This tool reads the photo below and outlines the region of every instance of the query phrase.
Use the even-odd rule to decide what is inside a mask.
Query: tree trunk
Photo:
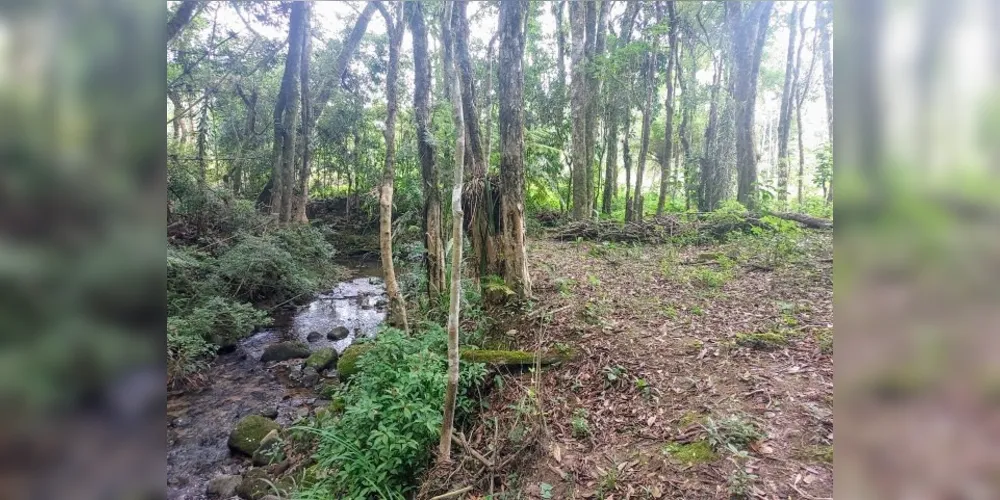
[[[526,262],[524,213],[525,207],[524,178],[525,174],[524,113],[524,84],[523,61],[525,42],[523,23],[528,6],[527,0],[501,2],[500,9],[500,44],[499,67],[503,68],[506,77],[499,79],[499,114],[501,157],[500,165],[501,187],[501,250],[505,283],[522,299],[531,297],[531,284]]]
[[[431,68],[428,60],[427,33],[421,2],[408,3],[411,9],[410,22],[413,42],[414,84],[414,105],[420,163],[423,182],[424,204],[423,228],[425,233],[426,258],[425,262],[428,281],[428,293],[431,304],[435,304],[440,296],[445,292],[445,255],[442,237],[442,213],[438,170],[436,164],[432,133],[430,129],[429,99],[431,79]]]
[[[601,208],[602,213],[606,215],[610,215],[612,210],[612,204],[615,191],[614,179],[617,175],[617,143],[618,127],[617,114],[610,110],[607,115],[607,122],[606,147],[604,185]]]
[[[203,188],[206,184],[207,173],[206,160],[206,148],[208,128],[208,113],[210,103],[209,92],[206,88],[199,120],[199,127],[197,141],[197,150],[199,170],[198,171],[198,184]]]
[[[666,3],[670,25],[668,35],[669,50],[666,73],[666,88],[667,94],[665,102],[665,131],[664,162],[661,166],[661,180],[656,214],[661,215],[664,210],[670,178],[670,172],[669,163],[673,153],[673,129],[674,107],[674,83],[673,70],[678,58],[678,39],[677,35],[678,27],[674,2],[670,1]]]
[[[300,167],[292,220],[297,223],[308,224],[308,219],[306,213],[306,207],[308,203],[308,195],[311,154],[309,141],[311,132],[310,105],[309,94],[310,62],[312,51],[311,20],[312,8],[310,2],[304,2],[303,43],[300,72],[302,127],[302,162]]]
[[[733,2],[725,4],[727,21],[731,32],[732,48],[730,55],[734,65],[733,97],[736,110],[736,145],[738,182],[737,187],[737,200],[749,209],[755,208],[757,201],[756,191],[757,185],[757,162],[754,141],[754,115],[757,90],[757,80],[765,37],[773,2],[768,1],[747,5]]]
[[[310,112],[311,123],[310,128],[314,127],[321,117],[334,92],[340,85],[346,72],[349,61],[358,48],[362,40],[372,16],[380,4],[375,1],[370,1],[359,16],[351,32],[343,43],[342,48],[336,59],[331,76],[322,86],[318,97],[314,103]]]
[[[455,143],[453,165],[454,177],[452,199],[452,223],[453,227],[452,256],[452,266],[448,323],[448,375],[446,389],[442,430],[439,447],[439,459],[444,462],[450,462],[451,441],[459,379],[459,354],[458,335],[461,294],[461,277],[463,214],[462,204],[463,166],[465,155],[465,144],[466,128],[463,110],[463,89],[458,74],[457,53],[461,50],[456,46],[454,50],[445,49],[444,77],[451,99],[453,121],[455,129]],[[445,7],[445,14],[442,24],[442,37],[445,47],[452,47],[451,26],[455,16],[461,15],[463,19],[456,24],[464,24],[465,2],[448,2]],[[457,39],[460,33],[455,33]]]
[[[814,34],[809,67],[803,83],[799,83],[800,72],[802,65],[802,56],[806,33],[805,18],[806,9],[802,8],[800,12],[799,22],[800,36],[800,44],[797,50],[796,63],[796,68],[793,86],[795,90],[795,102],[798,148],[799,167],[798,172],[798,203],[801,208],[804,196],[804,182],[805,160],[803,137],[802,109],[810,88],[814,71],[816,59],[815,54],[818,34],[814,29]],[[826,194],[824,185],[824,200]]]
[[[630,152],[629,141],[631,130],[631,110],[626,108],[624,134],[622,140],[623,164],[626,175],[625,186],[626,184],[625,203],[625,221],[630,221],[632,217],[631,178],[631,173],[632,161]]]
[[[720,160],[715,154],[718,137],[718,125],[719,103],[724,65],[720,58],[715,63],[715,70],[710,100],[708,121],[704,136],[704,152],[700,160],[701,172],[698,193],[698,210],[703,211],[714,211],[723,197],[724,187],[720,170]]]
[[[397,2],[395,24],[391,18],[386,18],[390,38],[389,49],[389,58],[386,77],[387,112],[384,135],[386,146],[385,158],[379,200],[379,238],[382,267],[389,302],[388,321],[390,325],[408,331],[408,324],[404,300],[400,291],[394,268],[392,245],[392,214],[394,187],[396,144],[396,122],[398,107],[397,85],[398,79],[400,50],[405,29],[402,14],[402,2]]]
[[[470,265],[474,271],[470,274],[477,283],[481,277],[493,274],[498,274],[496,248],[499,244],[496,240],[495,231],[491,230],[489,222],[492,218],[489,212],[493,204],[487,177],[487,164],[480,133],[479,118],[475,103],[474,73],[468,46],[469,34],[469,25],[466,16],[467,1],[459,1],[454,4],[452,16],[452,34],[454,38],[454,61],[460,82],[463,115],[463,121],[466,128],[465,155],[468,160],[469,178],[464,187],[463,200],[463,212],[467,217],[466,222],[470,237],[471,248]]]
[[[570,2],[571,52],[571,85],[570,89],[572,154],[571,158],[573,187],[572,192],[573,218],[579,220],[589,218],[589,199],[587,189],[587,176],[589,172],[589,162],[587,156],[587,115],[588,95],[586,71],[586,6],[587,2]]]
[[[656,80],[655,76],[656,60],[656,53],[652,51],[646,55],[645,79],[646,77],[646,96],[642,114],[642,120],[640,136],[640,149],[636,173],[632,211],[632,218],[627,220],[642,221],[644,205],[642,191],[643,178],[648,154],[652,114],[656,92]]]
[[[778,127],[778,144],[777,197],[782,206],[787,202],[788,194],[789,158],[788,143],[792,113],[793,99],[799,68],[794,57],[796,53],[796,25],[798,13],[798,5],[795,5],[788,17],[788,29],[789,33],[784,81]],[[800,49],[804,41],[799,41]]]
[[[304,9],[302,3],[293,3],[289,25],[288,52],[274,115],[275,135],[275,144],[273,156],[273,184],[271,192],[271,212],[277,215],[279,222],[287,222],[290,216],[292,177],[292,168],[294,157],[295,133],[299,99],[297,80],[302,50]]]
[[[833,65],[832,60],[830,24],[832,20],[832,2],[823,0],[816,5],[816,27],[819,38],[819,51],[822,59],[824,91],[828,126],[828,139],[832,145],[833,139],[834,122],[833,101]],[[826,198],[828,202],[833,202],[833,176],[831,176]]]
[[[595,138],[597,130],[598,116],[598,104],[600,99],[602,83],[592,65],[595,60],[605,51],[605,30],[610,2],[606,0],[601,2],[591,1],[584,2],[587,8],[586,51],[586,58],[587,64],[584,69],[586,73],[587,104],[586,113],[586,159],[587,171],[586,175],[587,199],[587,218],[592,217],[596,203],[596,198],[594,182],[595,174]],[[596,164],[599,168],[600,162],[598,157]]]
[[[682,117],[679,131],[684,181],[685,210],[690,210],[692,203],[692,198],[696,190],[690,185],[694,180],[693,166],[691,160],[691,146],[689,126],[694,101],[689,94],[693,91],[693,86],[687,84],[684,77],[683,65],[679,59],[677,68],[678,74],[678,82],[681,92]],[[694,57],[694,44],[692,40],[686,47],[692,64],[696,64]],[[689,75],[694,76],[695,71],[693,68]]]

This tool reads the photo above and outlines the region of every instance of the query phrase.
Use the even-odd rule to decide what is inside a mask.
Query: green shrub
[[[255,309],[249,304],[236,302],[220,297],[212,297],[204,305],[194,308],[189,314],[175,319],[175,326],[179,334],[189,336],[197,336],[220,346],[231,345],[248,334],[257,326],[268,325],[271,321],[266,312]]]
[[[440,434],[447,364],[446,354],[446,333],[436,326],[412,336],[391,328],[384,329],[357,360],[359,370],[342,393],[346,410],[340,417],[303,429],[319,437],[315,457],[320,468],[331,471],[330,475],[320,478],[300,492],[301,498],[401,498],[412,491],[415,479],[429,462]],[[476,410],[477,400],[466,396],[470,389],[482,383],[487,370],[482,364],[462,363],[459,398],[456,410],[456,421],[468,418]]]
[[[168,317],[167,328],[167,367],[168,385],[173,386],[186,383],[200,371],[207,368],[207,359],[215,350],[214,346],[200,336],[178,333],[178,318]]]
[[[228,293],[242,300],[258,301],[270,298],[280,301],[313,291],[319,286],[316,281],[289,252],[277,244],[276,239],[270,235],[262,236],[244,235],[238,243],[218,258],[218,274],[225,282]]]

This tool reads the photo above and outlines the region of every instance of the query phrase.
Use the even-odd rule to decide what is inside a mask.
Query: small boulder
[[[259,446],[263,438],[268,435],[271,431],[280,429],[280,426],[272,420],[260,415],[250,415],[240,420],[231,432],[227,443],[230,449],[239,452],[248,456],[252,456]]]
[[[235,475],[219,475],[208,481],[206,488],[206,495],[210,497],[228,499],[234,495],[236,489],[242,481],[242,477]]]
[[[261,362],[282,361],[298,358],[307,358],[310,354],[310,349],[304,344],[300,342],[282,342],[270,345],[264,350],[260,360]]]
[[[262,466],[283,460],[284,456],[282,445],[282,441],[277,430],[273,430],[262,439],[258,448],[254,453],[252,459],[254,465]]]
[[[330,331],[327,335],[328,340],[338,341],[347,338],[349,334],[349,330],[344,326],[338,326]]]
[[[315,342],[319,341],[322,337],[320,333],[316,331],[312,331],[307,334],[306,340],[309,342]]]
[[[251,469],[246,475],[236,489],[237,496],[245,500],[260,500],[265,497],[274,493],[273,485],[281,491],[282,486],[286,486],[285,481],[281,481],[275,482],[272,477],[268,475],[264,469]]]
[[[337,351],[330,347],[326,347],[314,351],[308,358],[305,363],[305,367],[314,369],[318,372],[329,368],[335,366],[338,358]]]
[[[301,383],[302,387],[310,388],[314,386],[318,383],[319,379],[319,374],[315,368],[309,367],[305,367],[302,372]]]
[[[339,358],[337,365],[337,371],[342,381],[346,381],[358,371],[357,364],[358,358],[363,354],[369,350],[372,346],[365,344],[355,344],[348,347]]]
[[[279,410],[277,406],[264,410],[261,414],[265,417],[273,420],[278,417]]]

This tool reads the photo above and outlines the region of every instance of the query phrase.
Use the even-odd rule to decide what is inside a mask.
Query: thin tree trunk
[[[347,69],[349,61],[360,45],[369,23],[375,11],[380,6],[379,2],[370,1],[359,16],[351,32],[343,43],[341,51],[338,55],[329,79],[324,83],[317,98],[313,104],[310,114],[311,121],[310,128],[314,128],[321,117],[334,92],[339,88]]]
[[[388,319],[389,324],[405,331],[409,331],[404,299],[400,291],[394,268],[392,244],[392,214],[394,187],[396,144],[396,122],[398,107],[397,87],[398,79],[400,50],[405,29],[402,17],[402,2],[397,2],[395,24],[390,18],[386,18],[390,37],[389,50],[389,59],[386,77],[387,112],[384,135],[386,146],[385,158],[379,200],[380,252],[384,278],[389,302]]]
[[[788,17],[788,29],[789,33],[784,82],[778,128],[778,179],[777,186],[778,190],[777,197],[782,206],[787,202],[788,195],[789,159],[788,145],[794,95],[799,71],[799,67],[794,58],[796,51],[796,38],[797,32],[796,25],[798,14],[798,5],[795,5]],[[803,44],[804,40],[799,42],[799,49]]]
[[[602,81],[597,77],[597,73],[590,66],[605,50],[606,38],[605,34],[610,1],[606,0],[601,2],[591,1],[585,2],[587,9],[586,75],[587,79],[586,87],[587,91],[586,126],[587,188],[587,218],[592,217],[597,200],[594,182],[595,176],[595,162],[596,138],[598,119],[598,106],[602,90]],[[597,173],[599,177],[600,158],[596,158]]]
[[[664,210],[667,192],[670,181],[670,167],[669,163],[672,157],[673,151],[674,88],[674,79],[673,72],[678,56],[678,39],[677,34],[678,28],[674,0],[666,3],[670,25],[668,34],[669,52],[667,56],[666,81],[666,88],[667,94],[665,102],[665,129],[664,162],[661,166],[661,180],[656,214],[661,215]]]
[[[450,462],[451,441],[459,378],[459,355],[458,336],[461,295],[461,275],[463,216],[462,201],[463,165],[465,154],[465,143],[466,127],[463,114],[463,92],[457,69],[456,49],[444,51],[446,59],[444,63],[445,83],[448,87],[452,106],[452,117],[455,129],[455,144],[453,162],[454,177],[452,199],[452,223],[453,227],[452,256],[452,267],[448,323],[448,376],[445,395],[444,414],[439,450],[439,459],[443,462]],[[442,24],[442,39],[446,47],[452,47],[451,25],[454,15],[461,15],[464,19],[464,4],[455,9],[456,2],[448,2],[445,7],[445,14]]]
[[[625,115],[625,132],[622,139],[623,163],[626,175],[625,212],[625,221],[631,221],[632,216],[631,172],[632,162],[630,151],[629,142],[631,130],[631,110],[627,109]]]
[[[830,25],[832,18],[832,3],[828,1],[822,1],[816,5],[816,27],[819,38],[819,51],[822,58],[824,90],[828,125],[828,139],[832,145],[834,126],[833,97],[833,66],[832,59]],[[833,202],[833,176],[831,176],[826,196],[828,202]]]
[[[798,178],[798,203],[801,208],[804,197],[804,182],[805,160],[803,140],[802,108],[809,91],[813,76],[816,60],[815,50],[817,43],[818,31],[814,29],[814,34],[809,67],[803,82],[799,83],[799,75],[802,64],[802,56],[806,33],[805,18],[806,8],[800,10],[799,22],[800,32],[800,44],[797,50],[795,80],[793,86],[796,90],[795,101],[799,163]],[[824,199],[827,197],[824,188]]]
[[[570,91],[572,131],[572,194],[573,218],[579,220],[589,217],[589,199],[587,189],[587,177],[589,170],[589,162],[587,158],[587,99],[588,93],[586,71],[586,2],[570,2],[571,48],[571,84]]]
[[[505,283],[521,299],[531,297],[531,283],[526,262],[524,213],[525,207],[524,178],[525,174],[524,111],[524,82],[523,61],[525,42],[523,23],[528,6],[527,0],[501,2],[500,8],[500,48],[499,65],[505,73],[505,77],[499,80],[499,113],[501,158],[500,165],[501,187],[501,250]]]
[[[698,206],[699,211],[714,211],[721,200],[724,187],[721,183],[721,178],[719,158],[714,155],[718,138],[718,114],[720,93],[722,84],[722,75],[724,68],[723,60],[719,59],[715,61],[715,69],[709,107],[709,116],[704,137],[704,151],[701,160],[701,171],[699,187]]]
[[[210,102],[208,89],[206,88],[199,120],[199,128],[197,140],[197,150],[199,170],[198,173],[198,184],[203,188],[206,184],[207,173],[206,158],[206,149],[208,126],[208,114]]]
[[[167,23],[167,41],[168,43],[181,32],[186,25],[190,22],[197,7],[200,2],[193,0],[184,0],[177,10]]]
[[[304,10],[302,52],[300,75],[302,114],[302,161],[298,177],[298,182],[293,219],[294,222],[304,224],[308,223],[306,208],[309,198],[308,194],[310,171],[311,152],[309,145],[311,129],[309,90],[310,62],[312,51],[311,20],[312,8],[310,2],[304,2]]]
[[[430,127],[429,101],[431,78],[431,69],[428,59],[427,34],[422,5],[419,1],[408,4],[412,10],[410,20],[413,43],[414,81],[414,106],[424,197],[424,223],[426,258],[425,262],[428,280],[428,294],[431,304],[435,304],[440,296],[445,292],[445,255],[442,237],[442,213],[438,171],[435,159],[434,140]]]
[[[656,90],[655,70],[656,66],[656,53],[651,51],[647,56],[646,71],[646,95],[642,118],[640,137],[640,149],[635,181],[632,215],[632,220],[641,221],[643,217],[644,205],[642,187],[644,172],[648,155],[652,116],[652,110],[654,105]]]

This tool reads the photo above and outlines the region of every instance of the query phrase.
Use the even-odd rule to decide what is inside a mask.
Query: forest
[[[833,498],[833,12],[832,1],[450,1],[250,2],[168,1],[166,32],[168,498],[318,499]]]

